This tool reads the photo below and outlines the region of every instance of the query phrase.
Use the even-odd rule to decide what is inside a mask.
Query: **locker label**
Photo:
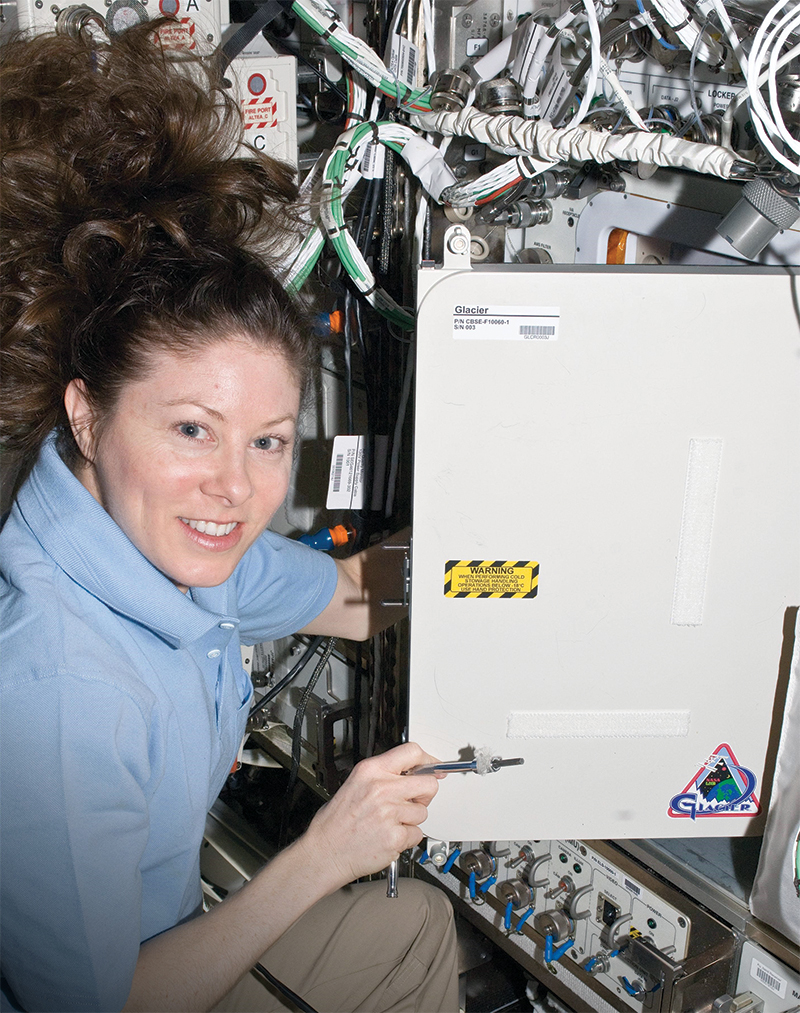
[[[534,598],[538,591],[539,564],[535,561],[525,560],[510,561],[502,560],[450,560],[445,564],[444,587],[444,596],[454,598]]]
[[[559,307],[535,306],[508,306],[455,304],[453,310],[453,339],[492,340],[508,340],[534,342],[550,342],[558,339],[560,312]]]

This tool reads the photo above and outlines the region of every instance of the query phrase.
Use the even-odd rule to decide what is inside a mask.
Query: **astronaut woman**
[[[202,914],[199,859],[205,815],[225,781],[241,743],[253,691],[239,661],[239,646],[300,632],[364,639],[397,616],[375,604],[391,590],[395,554],[369,550],[338,562],[265,530],[287,491],[298,419],[313,351],[305,325],[272,273],[281,244],[291,230],[294,189],[286,170],[268,158],[231,158],[242,130],[238,109],[211,80],[197,84],[203,65],[179,74],[145,25],[112,40],[40,35],[5,46],[2,73],[3,206],[3,442],[19,465],[16,495],[2,531],[2,1008],[28,1010],[278,1010],[287,1006],[248,972],[258,960],[318,1010],[456,1010],[455,933],[443,895],[410,880],[391,901],[379,883],[348,884],[377,871],[418,841],[437,778],[399,776],[430,757],[411,743],[362,762],[302,835],[225,902]]]

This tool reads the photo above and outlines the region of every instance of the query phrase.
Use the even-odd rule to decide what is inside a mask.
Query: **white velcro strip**
[[[689,443],[689,456],[675,580],[671,621],[673,625],[692,626],[700,625],[703,620],[704,602],[710,557],[713,523],[723,441],[719,439],[691,439]]]
[[[689,733],[690,711],[632,711],[531,711],[511,712],[508,716],[506,736],[510,738],[589,738],[670,737],[684,737]]]

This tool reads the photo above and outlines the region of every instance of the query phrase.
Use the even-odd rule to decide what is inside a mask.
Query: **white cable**
[[[800,163],[787,157],[773,141],[773,137],[786,139],[788,135],[777,102],[775,83],[779,60],[778,55],[790,32],[800,21],[800,10],[794,6],[775,23],[777,17],[790,0],[779,0],[764,18],[757,31],[746,64],[745,75],[751,106],[751,119],[760,143],[776,162],[795,173],[800,172]],[[771,111],[767,107],[761,92],[761,69],[769,57],[769,67],[766,78],[770,94]],[[796,153],[800,153],[800,147],[790,136],[787,145]]]
[[[523,114],[526,118],[533,118],[538,115],[539,104],[537,94],[541,73],[547,58],[558,40],[558,36],[552,36],[546,32],[542,32],[533,50],[532,58],[529,64],[524,80],[520,82],[522,86]]]
[[[527,75],[527,71],[533,56],[534,49],[544,29],[533,17],[530,15],[518,31],[519,35],[515,57],[509,75],[521,85]]]
[[[598,20],[593,0],[583,0],[589,26],[591,46],[591,64],[582,100],[576,115],[566,126],[569,128],[578,126],[589,112],[594,99],[600,67],[601,51],[601,40]]]
[[[476,61],[472,68],[472,72],[479,82],[492,79],[500,75],[509,63],[513,45],[518,41],[518,36],[524,29],[520,27],[517,31],[507,36],[482,57]]]
[[[695,45],[700,34],[700,30],[692,20],[688,12],[680,0],[652,0],[653,4],[687,49],[691,51]],[[723,57],[723,50],[715,41],[709,40],[698,47],[698,59],[702,62],[712,65],[716,65],[720,63]]]
[[[722,130],[722,144],[726,147],[730,147],[733,118],[737,109],[750,95],[750,89],[745,86],[727,106],[723,117]],[[798,44],[781,57],[776,64],[776,72],[800,54],[800,44]],[[760,87],[767,82],[769,72],[765,71],[758,79],[756,87]]]
[[[431,80],[436,70],[433,15],[431,0],[422,0],[423,23],[424,29],[426,48],[426,56],[428,80]]]
[[[424,234],[426,225],[429,202],[427,195],[422,189],[418,189],[418,205],[415,220],[413,240],[412,262],[415,267],[419,267],[423,258],[424,246]]]
[[[491,116],[471,110],[463,110],[458,113],[431,113],[412,117],[412,122],[421,129],[453,136],[468,136],[489,146],[494,150],[507,155],[529,155],[552,163],[593,161],[603,163],[615,160],[637,161],[645,165],[683,168],[728,179],[737,160],[736,154],[721,147],[674,138],[666,134],[654,134],[637,131],[616,135],[578,128],[554,128],[544,121],[536,122],[517,116]]]
[[[628,94],[622,85],[617,75],[604,58],[601,58],[600,65],[600,72],[611,87],[618,100],[621,102],[627,114],[629,119],[637,129],[644,131],[648,129],[640,114],[633,104]]]
[[[777,93],[777,59],[788,36],[800,22],[800,10],[796,9],[791,17],[786,19],[786,23],[780,31],[776,38],[770,54],[768,82],[772,120],[776,127],[779,134],[787,146],[796,153],[800,153],[800,144],[788,131],[779,105]]]
[[[556,164],[551,160],[545,161],[526,155],[512,159],[488,172],[476,180],[455,184],[442,193],[441,202],[457,208],[470,207],[493,200],[518,182],[525,178],[532,179]]]
[[[714,10],[718,16],[729,43],[739,64],[741,71],[746,74],[748,61],[743,49],[740,39],[733,26],[727,11],[722,0],[711,0],[712,5]]]

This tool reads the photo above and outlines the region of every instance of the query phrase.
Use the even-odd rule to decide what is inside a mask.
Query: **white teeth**
[[[238,522],[232,522],[225,524],[218,524],[211,521],[193,520],[181,517],[180,520],[191,528],[203,533],[218,537],[224,536],[230,533],[236,527]]]

